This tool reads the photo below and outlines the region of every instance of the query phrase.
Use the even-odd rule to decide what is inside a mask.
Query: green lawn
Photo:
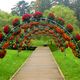
[[[60,50],[55,49],[55,46],[51,47],[53,53],[53,57],[54,56],[56,60],[64,75],[66,80],[80,80],[80,59],[77,58],[73,56],[73,54],[70,48],[66,49],[64,53],[60,52]],[[66,57],[65,55],[66,53]]]
[[[34,46],[42,46],[48,42],[44,42],[43,40],[32,40],[31,45]]]
[[[20,52],[20,54],[18,57],[17,52],[16,50],[7,50],[7,53],[5,57],[6,58],[0,59],[0,80],[9,80],[9,79],[16,71],[26,59],[28,57],[29,57],[32,52],[30,51],[26,51],[28,50]]]

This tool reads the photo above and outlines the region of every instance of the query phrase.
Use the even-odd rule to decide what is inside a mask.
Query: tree
[[[15,14],[21,16],[27,12],[29,12],[29,4],[23,0],[20,1],[15,5],[16,6],[12,8],[12,14],[14,15]]]
[[[64,0],[63,3],[65,6],[69,6],[69,0]]]
[[[51,6],[51,0],[36,0],[36,2],[37,10],[38,10],[42,12],[45,10],[50,8]]]
[[[75,2],[70,5],[70,8],[74,10],[76,14],[78,20],[80,21],[80,0],[76,0]]]
[[[36,7],[36,1],[31,1],[30,6],[29,4],[30,12],[31,14],[35,13]]]
[[[9,19],[11,16],[11,14],[9,14],[1,10],[0,11],[0,30],[1,30],[3,26],[9,23]]]

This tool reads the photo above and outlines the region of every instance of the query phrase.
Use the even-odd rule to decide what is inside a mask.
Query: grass
[[[65,80],[80,80],[80,59],[79,59],[75,57],[74,56],[70,48],[66,49],[65,52],[61,53],[63,52],[60,52],[60,50],[58,50],[53,46],[52,45],[51,49],[55,58],[57,62],[65,77]],[[66,53],[66,57],[65,55]],[[54,49],[55,49],[55,50],[54,51]]]
[[[43,46],[43,45],[48,43],[48,41],[38,40],[32,40],[31,45],[34,46]]]
[[[16,50],[7,50],[7,53],[5,57],[6,58],[0,59],[0,80],[9,80],[10,78],[17,70],[25,60],[29,57],[32,52],[30,51],[24,51],[20,52],[20,54],[18,57],[17,52]]]

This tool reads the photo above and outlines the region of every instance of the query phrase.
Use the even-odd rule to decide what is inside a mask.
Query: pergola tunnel
[[[33,15],[31,14],[27,14],[27,13],[22,16],[22,20],[18,19],[20,18],[15,18],[12,23],[12,26],[6,25],[3,27],[3,31],[0,31],[0,58],[3,58],[6,54],[6,49],[10,47],[13,49],[18,48],[16,49],[21,50],[27,46],[30,46],[30,42],[32,38],[33,40],[34,35],[44,35],[51,36],[55,43],[58,48],[63,52],[64,52],[66,48],[70,47],[71,48],[74,55],[75,56],[79,58],[80,56],[80,35],[78,34],[77,33],[74,37],[72,33],[74,29],[72,25],[70,24],[65,25],[65,23],[64,19],[60,17],[58,18],[57,19],[53,13],[50,13],[47,18],[44,17],[42,12],[37,11],[37,13],[36,11]]]

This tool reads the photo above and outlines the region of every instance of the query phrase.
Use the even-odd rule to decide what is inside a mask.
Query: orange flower
[[[30,26],[32,27],[33,26],[37,26],[41,23],[37,22],[30,22]]]
[[[56,32],[57,32],[61,34],[65,33],[63,32],[65,31],[58,27],[55,28]]]
[[[7,40],[7,43],[6,41],[2,47],[2,49],[5,49],[9,47],[9,42]]]
[[[76,45],[72,42],[69,42],[69,47],[74,50],[76,49]]]
[[[29,25],[28,24],[24,24],[20,27],[23,29],[25,29],[29,28]]]
[[[72,39],[65,33],[62,34],[63,38],[67,41],[70,41]]]

